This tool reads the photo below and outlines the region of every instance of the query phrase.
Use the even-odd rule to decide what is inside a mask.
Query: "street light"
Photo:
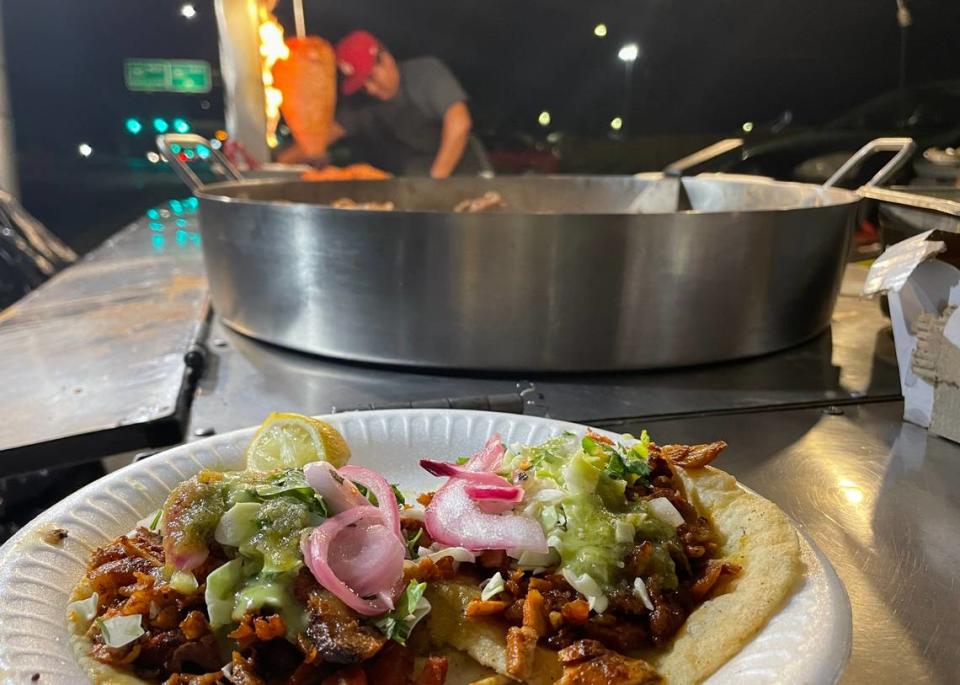
[[[91,156],[93,153],[93,148],[87,143],[80,143],[77,149],[80,156],[85,158]]]
[[[614,117],[610,123],[610,128],[615,131],[621,130],[623,123],[623,119],[620,117]]]
[[[545,127],[550,125],[551,121],[551,116],[549,111],[544,110],[539,114],[538,118],[538,122],[540,125]]]
[[[188,3],[182,5],[180,9],[180,13],[184,18],[188,20],[192,19],[196,16],[197,12],[193,4]]]
[[[596,37],[601,38],[606,37],[607,33],[607,26],[603,23],[598,23],[594,28],[593,32]]]
[[[638,43],[632,42],[623,45],[618,52],[618,58],[624,63],[625,73],[624,111],[622,125],[624,136],[627,136],[631,107],[632,81],[632,76],[633,66],[641,52]]]
[[[618,53],[618,58],[628,64],[633,62],[639,57],[639,47],[637,43],[628,43],[621,47]]]

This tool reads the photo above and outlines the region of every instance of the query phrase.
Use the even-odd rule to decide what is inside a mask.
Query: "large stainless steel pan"
[[[349,360],[446,368],[555,371],[634,369],[695,364],[758,355],[794,345],[815,336],[829,325],[859,200],[853,191],[743,177],[711,175],[673,179],[666,177],[524,177],[431,179],[403,178],[375,182],[234,181],[197,187],[204,254],[214,307],[226,323],[244,334],[295,349]],[[507,206],[499,212],[468,215],[449,211],[457,202],[492,189],[502,194]],[[325,205],[343,196],[358,201],[393,201],[398,212],[336,210]],[[858,153],[862,157],[880,148],[901,150],[884,173],[906,160],[913,145],[908,139],[884,139]],[[680,192],[693,210],[677,211]],[[188,183],[193,172],[182,166],[179,171]]]

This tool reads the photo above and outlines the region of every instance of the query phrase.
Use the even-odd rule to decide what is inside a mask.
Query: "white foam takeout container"
[[[871,266],[863,290],[864,295],[887,293],[904,403],[904,420],[928,428],[930,432],[960,443],[960,267],[960,235],[941,231],[926,231],[889,247]]]

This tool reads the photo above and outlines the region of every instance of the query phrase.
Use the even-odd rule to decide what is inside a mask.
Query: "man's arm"
[[[446,178],[453,172],[461,159],[467,143],[472,126],[472,122],[469,110],[464,101],[459,101],[452,104],[444,113],[440,145],[431,168],[431,178]]]
[[[281,163],[291,164],[306,163],[314,163],[321,166],[327,164],[326,150],[322,156],[309,158],[295,140],[293,143],[280,151],[277,155],[277,161]],[[333,143],[347,135],[345,129],[335,120],[332,125],[330,136],[328,141],[328,145]]]

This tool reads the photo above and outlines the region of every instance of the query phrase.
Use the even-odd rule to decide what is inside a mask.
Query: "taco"
[[[562,435],[538,446],[506,445],[495,435],[479,453],[458,463],[423,461],[424,468],[448,479],[436,492],[421,494],[417,507],[375,471],[347,464],[349,453],[341,436],[313,419],[286,416],[269,420],[248,449],[246,472],[203,471],[173,488],[163,507],[131,531],[93,553],[67,612],[78,662],[93,682],[186,684],[341,683],[348,685],[443,685],[455,649],[466,653],[502,682],[611,684],[700,682],[737,652],[780,606],[801,573],[796,535],[784,514],[767,501],[741,489],[731,477],[706,465],[724,445],[658,447],[646,435],[617,442],[596,433]]]
[[[432,585],[427,593],[433,607],[429,625],[435,642],[457,647],[502,674],[531,683],[698,683],[708,677],[750,641],[787,599],[802,574],[797,535],[788,518],[776,505],[740,487],[732,476],[707,465],[726,446],[722,443],[694,446],[658,446],[645,438],[628,449],[596,434],[584,438],[566,434],[535,448],[521,447],[504,455],[502,471],[513,470],[512,478],[525,486],[523,514],[539,519],[548,536],[549,558],[522,555],[492,577],[499,591],[464,582]],[[531,627],[537,639],[526,639]]]

